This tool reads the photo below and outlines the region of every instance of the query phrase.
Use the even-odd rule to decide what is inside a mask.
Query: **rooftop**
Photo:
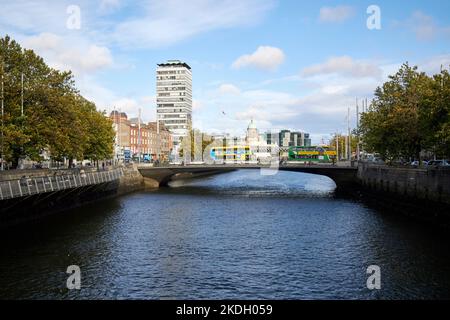
[[[179,60],[169,60],[165,63],[161,63],[157,65],[161,67],[174,66],[178,66],[185,67],[190,70],[191,70],[191,67],[186,63]]]
[[[257,129],[256,125],[253,120],[254,119],[252,119],[248,127],[248,129]]]

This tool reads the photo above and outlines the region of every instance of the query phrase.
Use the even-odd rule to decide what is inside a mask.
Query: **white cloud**
[[[22,36],[20,41],[24,48],[32,49],[43,58],[48,65],[59,70],[71,70],[75,76],[76,84],[82,95],[89,100],[94,102],[99,110],[105,110],[110,111],[114,101],[118,99],[117,95],[113,92],[99,83],[94,77],[98,71],[111,67],[113,64],[113,58],[109,49],[105,47],[100,46],[90,43],[83,38],[71,37],[65,37],[51,33],[41,33],[37,35],[28,37]]]
[[[76,84],[80,91],[83,96],[87,99],[94,102],[99,110],[104,110],[111,111],[113,106],[112,102],[118,99],[117,94],[111,90],[103,86],[98,84],[96,80],[90,76],[85,76],[83,77],[79,77]]]
[[[294,96],[290,95],[288,99],[280,100],[276,98],[287,94],[280,92],[273,92],[274,97],[272,103],[252,103],[242,108],[244,110],[236,112],[236,119],[248,121],[250,119],[254,119],[266,124],[265,128],[261,126],[258,128],[263,130],[272,129],[281,129],[304,130],[310,133],[331,133],[337,131],[344,132],[346,127],[346,122],[347,108],[352,106],[352,126],[354,126],[354,120],[355,92],[359,89],[349,86],[346,90],[340,91],[334,91],[327,87],[322,87],[308,94],[301,96]],[[365,90],[366,96],[370,97],[372,92],[372,88]]]
[[[370,77],[379,79],[382,74],[382,70],[374,64],[362,61],[357,61],[348,56],[342,56],[340,57],[333,57],[324,62],[325,63],[318,64],[304,68],[301,75],[308,77],[326,74],[336,74],[358,78]]]
[[[440,72],[441,66],[445,69],[445,68],[449,69],[450,67],[450,54],[443,54],[441,55],[435,56],[430,59],[425,60],[420,63],[419,64],[419,69],[422,70],[430,75],[435,74]]]
[[[237,110],[235,114],[237,119],[246,120],[253,118],[270,124],[270,128],[278,129],[282,128],[303,129],[317,137],[337,132],[345,132],[347,124],[346,118],[348,106],[350,109],[350,126],[355,128],[355,112],[356,98],[359,98],[359,105],[361,111],[361,99],[366,98],[371,99],[377,86],[388,80],[388,76],[398,71],[402,63],[371,63],[378,71],[380,77],[353,77],[345,73],[322,73],[310,78],[296,79],[302,87],[309,88],[302,93],[292,94],[286,92],[259,90],[241,92],[240,98],[236,100]],[[430,73],[432,69],[437,73],[441,64],[450,63],[450,56],[445,55],[431,57],[421,62],[414,62],[410,64],[418,64],[420,69]],[[286,77],[285,81],[290,81],[290,77]]]
[[[260,46],[254,53],[241,56],[237,60],[236,59],[232,65],[233,68],[238,69],[245,67],[253,67],[258,69],[275,71],[285,60],[285,53],[280,49],[275,47],[267,46]]]
[[[26,32],[27,33],[38,33],[48,31],[55,31],[57,30],[64,31],[66,24],[67,17],[66,10],[69,3],[65,3],[62,1],[53,1],[49,0],[33,1],[15,0],[17,1],[2,1],[0,13],[0,29],[2,30]]]
[[[193,99],[192,105],[192,109],[195,111],[197,111],[202,108],[204,107],[204,106],[203,102],[199,100]]]
[[[219,86],[218,91],[220,94],[225,95],[229,94],[232,95],[239,95],[241,91],[240,90],[238,87],[232,84],[223,84]]]
[[[420,11],[417,11],[413,13],[411,20],[412,28],[414,31],[418,40],[422,40],[426,41],[429,40],[433,40],[436,36],[438,32],[438,28],[435,23],[432,17],[427,15]]]
[[[111,12],[120,7],[120,4],[121,6],[120,0],[101,0],[100,7],[100,11],[104,13],[108,13]]]
[[[62,37],[52,33],[42,33],[38,35],[25,38],[22,45],[26,48],[32,49],[38,54],[43,57],[49,65],[55,68],[65,70],[72,70],[77,75],[82,75],[92,73],[104,68],[109,67],[113,64],[113,58],[108,48],[87,43],[80,39],[77,42],[69,41]]]
[[[156,97],[143,97],[139,99],[135,99],[126,97],[122,97],[112,102],[107,109],[109,111],[116,109],[126,113],[129,119],[133,118],[137,118],[139,115],[139,109],[141,113],[141,121],[145,122],[155,121],[156,117],[156,104],[151,102],[156,101]]]
[[[41,51],[54,50],[60,46],[62,41],[61,37],[55,34],[51,33],[42,33],[39,35],[30,37],[25,40],[24,46],[28,48],[31,48],[37,51]]]
[[[249,0],[245,1],[223,0],[196,0],[188,1],[166,0],[160,0],[136,4],[140,7],[140,16],[119,23],[111,35],[111,39],[122,47],[133,48],[153,48],[170,45],[208,31],[251,25],[259,22],[274,5],[274,0]]]
[[[229,96],[224,104],[234,107],[228,113],[233,115],[237,126],[245,127],[246,123],[251,119],[257,120],[259,129],[263,131],[270,129],[283,129],[304,130],[312,134],[317,138],[337,131],[344,132],[347,124],[346,120],[347,108],[351,106],[351,126],[355,127],[355,99],[364,97],[371,98],[376,87],[382,84],[398,65],[381,64],[371,63],[371,68],[363,67],[359,64],[366,64],[360,61],[355,62],[351,59],[350,67],[356,64],[356,68],[345,67],[340,69],[320,68],[314,68],[314,77],[296,77],[292,76],[277,79],[278,82],[290,82],[295,81],[303,90],[296,93],[268,90],[241,90],[241,94],[237,97]],[[225,131],[230,123],[225,121],[219,121],[214,123],[215,128],[223,126]],[[366,72],[368,68],[377,72]]]
[[[403,21],[397,21],[394,25],[399,27],[404,28],[414,33],[417,40],[425,42],[435,40],[442,37],[446,39],[450,39],[450,26],[443,26],[438,24],[433,17],[419,10],[413,12],[409,18]]]
[[[156,106],[156,96],[145,96],[140,99],[140,100],[142,104],[147,105]]]
[[[139,105],[137,101],[133,99],[127,98],[122,98],[118,100],[117,100],[113,103],[113,107],[122,112],[124,112],[132,115],[132,116],[136,115],[136,111],[138,111]]]
[[[348,89],[349,87],[345,85],[327,85],[323,87],[322,90],[325,94],[334,94],[345,93]]]
[[[349,6],[345,6],[341,5],[342,6],[330,7],[324,7],[320,8],[319,21],[323,22],[336,23],[342,22],[350,18],[354,15],[355,11],[353,7]]]
[[[118,0],[104,0],[98,1],[78,0],[75,4],[79,6],[81,10],[81,29],[75,33],[100,42],[105,45],[117,45],[122,48],[134,49],[139,48],[157,48],[171,45],[209,31],[250,26],[259,23],[276,4],[276,0],[248,0],[244,1],[226,0],[193,0],[189,1],[175,0],[130,1]],[[23,0],[13,0],[1,4],[0,17],[0,29],[10,34],[33,34],[45,32],[50,32],[70,36],[75,32],[66,28],[66,22],[70,15],[66,11],[67,7],[74,4],[71,0],[56,1],[52,0],[29,1]],[[127,15],[116,16],[113,20],[107,15],[113,13],[119,9],[123,10]]]

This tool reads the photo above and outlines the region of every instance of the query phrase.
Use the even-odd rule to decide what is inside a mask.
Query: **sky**
[[[0,36],[10,35],[23,46],[41,55],[50,66],[63,70],[72,70],[82,95],[96,103],[98,109],[110,111],[116,108],[135,118],[141,108],[143,121],[151,121],[156,119],[156,65],[170,59],[180,59],[192,66],[193,80],[193,126],[208,133],[242,135],[252,118],[261,131],[283,129],[302,130],[310,133],[315,144],[337,132],[347,132],[347,109],[351,108],[350,124],[355,127],[357,99],[372,98],[374,90],[384,82],[405,62],[419,66],[420,70],[432,74],[438,72],[441,65],[450,66],[450,0],[345,1],[251,0],[98,0],[46,0],[34,1],[20,0],[10,1],[0,0]]]

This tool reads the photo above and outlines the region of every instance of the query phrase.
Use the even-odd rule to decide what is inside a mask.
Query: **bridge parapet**
[[[143,166],[137,168],[144,178],[146,185],[150,187],[158,187],[167,184],[173,177],[183,175],[187,177],[193,177],[206,174],[220,173],[230,171],[241,169],[263,169],[267,170],[271,167],[251,164],[228,165],[200,165],[178,166],[156,167]],[[336,182],[337,189],[343,190],[355,185],[357,182],[357,167],[325,165],[297,165],[289,164],[273,168],[273,170],[300,172],[327,176]]]
[[[119,180],[124,173],[122,168],[117,169],[93,172],[81,172],[70,174],[57,174],[35,177],[23,177],[19,179],[0,181],[0,200],[10,199],[57,191],[82,187],[106,183]]]

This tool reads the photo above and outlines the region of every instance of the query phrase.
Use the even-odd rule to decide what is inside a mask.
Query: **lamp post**
[[[160,151],[161,141],[160,132],[159,121],[158,114],[156,118],[157,136],[157,159],[159,163],[160,161],[160,155],[161,149]]]
[[[24,75],[25,74],[21,73],[21,114],[22,118],[24,114]]]
[[[119,108],[118,111],[118,141],[119,157],[123,156],[122,155],[121,140],[122,129],[121,131],[121,108]],[[118,161],[119,163],[119,160]]]
[[[138,115],[138,162],[140,165],[141,157],[141,108],[139,108]]]
[[[356,137],[357,141],[356,150],[356,160],[359,161],[360,159],[360,150],[359,133],[359,108],[358,99],[356,99],[356,126],[357,132]]]
[[[336,163],[340,162],[339,161],[339,137],[337,131],[335,135],[336,151]]]
[[[349,161],[351,161],[351,156],[352,152],[351,149],[351,140],[350,123],[350,107],[348,107],[347,120],[347,154],[346,154],[348,162]]]
[[[3,69],[2,67],[1,84],[1,171],[5,170],[4,169],[4,88],[3,73]]]
[[[24,108],[24,75],[22,71],[21,76],[21,119],[22,117],[21,122],[22,134],[24,130]],[[24,146],[22,143],[21,150],[22,163],[21,167],[23,166],[23,162],[25,158],[24,153]]]

